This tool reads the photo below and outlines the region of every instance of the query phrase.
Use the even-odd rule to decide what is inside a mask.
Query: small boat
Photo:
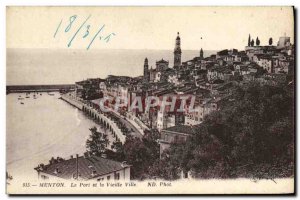
[[[30,96],[26,96],[26,98],[30,98]]]
[[[52,93],[48,93],[48,95],[53,96],[55,95]]]
[[[24,98],[19,97],[18,100],[23,100]]]
[[[24,103],[23,102],[19,103],[23,105]]]

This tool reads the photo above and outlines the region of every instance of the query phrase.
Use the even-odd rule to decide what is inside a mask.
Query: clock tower
[[[181,55],[182,51],[181,53],[180,40],[179,33],[178,31],[175,45],[174,54],[174,68],[179,68],[181,65]]]

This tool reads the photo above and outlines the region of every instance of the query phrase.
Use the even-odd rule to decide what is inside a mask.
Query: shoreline
[[[126,134],[125,136],[115,122],[110,119],[97,111],[94,109],[87,106],[82,103],[78,102],[75,100],[69,97],[65,94],[66,95],[61,95],[61,99],[71,105],[86,113],[95,120],[98,121],[95,123],[100,123],[100,126],[107,128],[112,132],[112,134],[116,141],[119,141],[123,143],[124,144],[126,140]]]

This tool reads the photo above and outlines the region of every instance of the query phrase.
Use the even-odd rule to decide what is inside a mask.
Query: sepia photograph
[[[293,194],[295,190],[295,67],[295,9],[291,6],[222,7],[218,6],[62,6],[6,6],[6,193],[10,195],[19,194],[63,194],[126,195],[146,194],[150,195],[199,194]]]

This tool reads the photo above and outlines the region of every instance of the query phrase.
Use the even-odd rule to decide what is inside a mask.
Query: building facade
[[[161,135],[161,137],[159,141],[160,145],[160,155],[162,155],[164,151],[170,148],[171,144],[178,144],[185,143],[188,137],[195,131],[194,128],[194,127],[182,125],[175,125],[177,126],[170,127],[162,130]]]

